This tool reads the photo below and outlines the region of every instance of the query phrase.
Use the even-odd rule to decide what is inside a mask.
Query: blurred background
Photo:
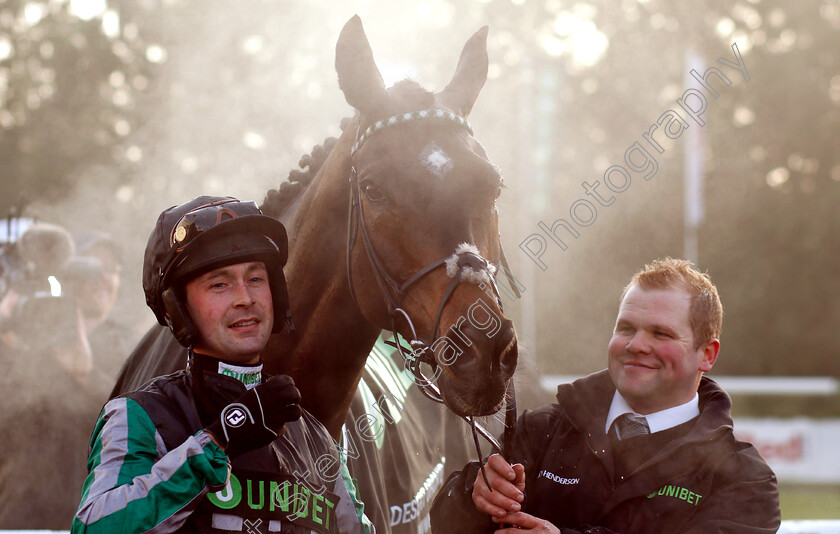
[[[470,116],[477,137],[504,174],[506,187],[499,204],[502,235],[512,270],[526,291],[511,307],[525,354],[533,358],[547,385],[602,369],[621,290],[635,270],[658,256],[689,257],[717,283],[725,309],[721,354],[712,377],[762,377],[732,389],[737,429],[761,445],[783,484],[783,518],[840,518],[840,462],[830,448],[840,442],[840,253],[840,150],[840,1],[491,0],[359,1],[247,0],[0,0],[0,214],[51,222],[75,233],[92,229],[107,233],[121,247],[122,283],[111,320],[119,322],[132,345],[155,320],[143,302],[140,277],[144,244],[160,210],[201,194],[223,194],[261,201],[269,188],[277,188],[302,156],[329,136],[338,136],[340,119],[353,113],[337,87],[333,53],[341,25],[358,12],[387,85],[409,76],[431,90],[441,90],[452,76],[463,43],[480,27],[488,24],[489,79]],[[658,167],[649,180],[636,171],[622,193],[605,189],[604,172],[615,164],[629,169],[624,153],[638,141]],[[643,137],[668,109],[686,119],[685,132],[673,141],[656,132],[661,154]],[[706,97],[701,127],[676,102],[692,87]],[[572,224],[577,236],[558,229],[565,251],[540,228],[560,219]],[[703,73],[716,66],[732,83],[710,77],[716,99],[689,72]],[[597,181],[608,206],[596,202],[582,184]],[[748,76],[717,59],[737,63],[736,44]],[[587,198],[597,213],[572,208]],[[789,388],[781,377],[807,378]],[[537,234],[546,246],[536,255]]]

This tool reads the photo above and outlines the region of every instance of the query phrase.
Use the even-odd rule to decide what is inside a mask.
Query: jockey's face
[[[186,288],[187,309],[197,328],[200,340],[195,345],[195,352],[236,363],[256,363],[271,334],[273,323],[273,305],[267,271],[263,262],[247,262],[217,268],[202,275],[187,283]]]

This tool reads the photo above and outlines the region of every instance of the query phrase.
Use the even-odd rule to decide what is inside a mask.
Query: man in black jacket
[[[492,455],[485,466],[490,489],[474,463],[446,482],[432,511],[433,532],[520,532],[578,534],[677,534],[728,534],[775,533],[781,523],[776,477],[752,446],[733,437],[729,397],[715,382],[703,376],[716,362],[723,313],[717,291],[707,275],[694,271],[688,261],[667,258],[653,262],[635,275],[624,291],[608,352],[608,369],[558,387],[557,403],[523,414],[518,423],[513,466],[499,455]]]

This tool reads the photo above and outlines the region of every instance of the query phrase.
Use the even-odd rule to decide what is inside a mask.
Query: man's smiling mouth
[[[651,365],[633,361],[629,361],[622,364],[626,367],[629,367],[645,369],[656,369],[656,366]]]
[[[253,319],[249,319],[238,321],[234,323],[229,326],[231,328],[245,327],[254,325],[260,322],[256,319],[251,318]]]

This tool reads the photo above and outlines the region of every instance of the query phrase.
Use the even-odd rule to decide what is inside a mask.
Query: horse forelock
[[[395,107],[397,112],[409,111],[425,109],[435,106],[435,95],[422,87],[418,82],[408,79],[404,79],[394,84],[387,92],[391,100],[391,104]]]

